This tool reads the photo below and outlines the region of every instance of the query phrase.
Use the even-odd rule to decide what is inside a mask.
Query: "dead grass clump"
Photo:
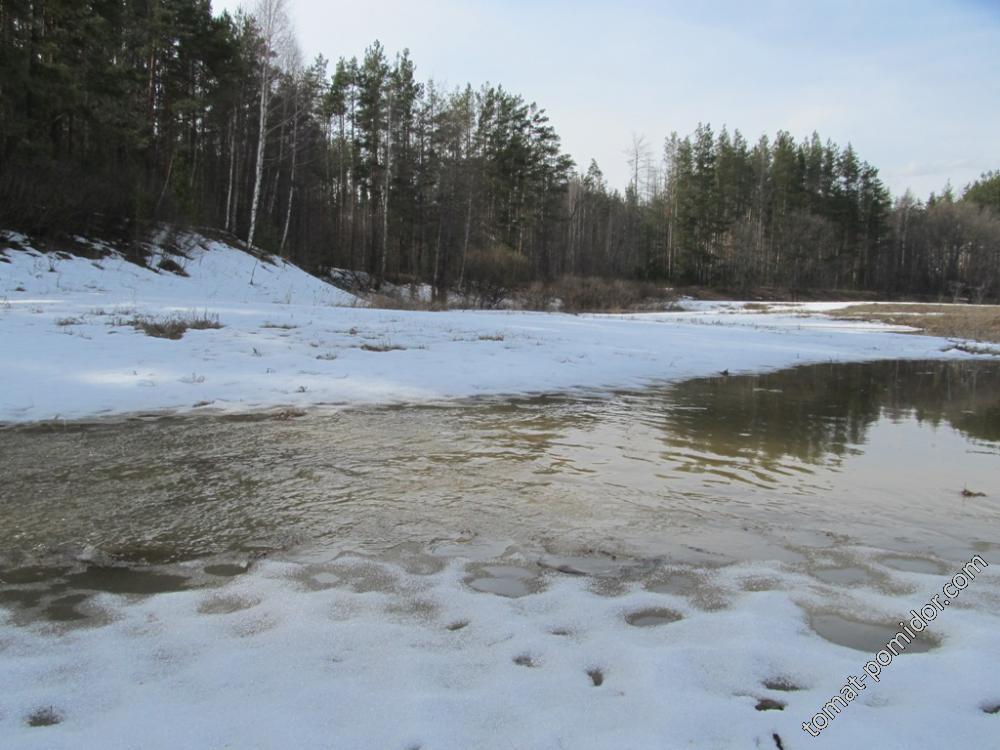
[[[44,727],[56,725],[62,722],[62,717],[58,711],[53,707],[49,706],[37,710],[31,713],[26,719],[27,725],[31,727]]]
[[[840,311],[836,317],[847,320],[861,320],[913,327],[928,335],[1000,343],[1000,306],[952,304],[916,304],[875,304],[853,305]]]
[[[164,257],[160,261],[158,265],[158,269],[184,277],[188,277],[189,275],[181,265],[172,259]]]
[[[173,340],[180,340],[187,330],[196,330],[219,329],[223,327],[219,320],[218,316],[205,313],[198,314],[177,315],[160,318],[156,318],[145,316],[136,316],[127,323],[136,329],[142,331],[148,336]]]
[[[392,351],[403,350],[406,348],[396,345],[384,340],[379,342],[362,344],[360,348],[365,351],[372,352],[387,352]]]

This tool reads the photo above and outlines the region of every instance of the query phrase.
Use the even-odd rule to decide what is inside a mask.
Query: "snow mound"
[[[168,300],[175,305],[203,306],[224,303],[270,303],[324,305],[360,305],[358,298],[311,275],[285,260],[271,256],[260,259],[231,245],[196,234],[184,233],[171,242],[179,253],[172,253],[154,245],[146,267],[130,262],[117,250],[103,242],[76,237],[77,243],[105,257],[90,259],[57,252],[42,253],[23,235],[7,232],[0,234],[0,240],[21,250],[6,250],[1,257],[9,262],[0,264],[0,298],[6,297],[10,302],[42,301],[50,303],[88,295],[97,296],[111,294],[135,301]],[[160,269],[164,261],[166,266],[179,268],[177,272]]]

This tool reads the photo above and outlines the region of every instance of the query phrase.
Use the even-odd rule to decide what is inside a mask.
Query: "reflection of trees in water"
[[[902,375],[889,381],[887,402],[884,407],[886,415],[895,418],[911,417],[935,426],[946,423],[973,439],[1000,443],[1000,367],[994,362],[945,362],[941,363],[898,363],[896,367],[909,368]]]
[[[671,390],[666,415],[667,443],[673,447],[690,447],[722,456],[739,456],[766,463],[788,456],[811,464],[848,454],[854,445],[864,444],[869,427],[883,416],[894,419],[913,418],[936,426],[944,421],[975,440],[1000,441],[1000,368],[994,362],[891,362],[815,365],[759,376],[707,378],[683,383]]]

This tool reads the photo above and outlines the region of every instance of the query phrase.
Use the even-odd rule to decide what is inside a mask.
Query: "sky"
[[[852,142],[860,157],[876,166],[895,196],[910,188],[921,199],[950,182],[958,191],[986,170],[1000,168],[1000,0],[889,0],[882,2],[851,0],[677,2],[644,0],[381,0],[376,3],[317,0],[291,0],[291,12],[305,59],[360,56],[378,38],[391,54],[409,47],[420,77],[451,87],[497,83],[546,109],[567,151],[583,170],[595,158],[612,187],[624,188],[628,180],[627,152],[635,136],[642,136],[658,156],[669,133],[689,134],[701,122],[740,130],[751,141],[784,128],[798,139],[816,132],[842,146]],[[213,0],[216,11],[254,4],[237,0]]]

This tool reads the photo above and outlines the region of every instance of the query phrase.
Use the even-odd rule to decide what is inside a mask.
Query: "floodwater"
[[[773,560],[805,566],[818,581],[835,586],[876,585],[886,572],[837,555],[845,544],[880,550],[885,569],[939,573],[979,552],[988,558],[1000,544],[1000,362],[820,364],[759,376],[705,378],[637,392],[479,401],[435,406],[348,410],[328,414],[161,418],[0,429],[0,604],[37,610],[50,619],[73,619],[87,591],[144,594],[175,590],[241,574],[262,554],[315,563],[347,552],[396,559],[417,568],[454,555],[482,560],[471,567],[465,584],[478,591],[505,596],[531,595],[543,573],[600,577],[639,576],[653,592],[697,589],[696,573],[661,573],[664,562],[705,567],[749,560]],[[519,567],[496,562],[513,548],[535,562]],[[838,632],[838,623],[822,616],[816,630]],[[666,621],[656,612],[636,625]],[[818,549],[825,563],[812,564]]]

